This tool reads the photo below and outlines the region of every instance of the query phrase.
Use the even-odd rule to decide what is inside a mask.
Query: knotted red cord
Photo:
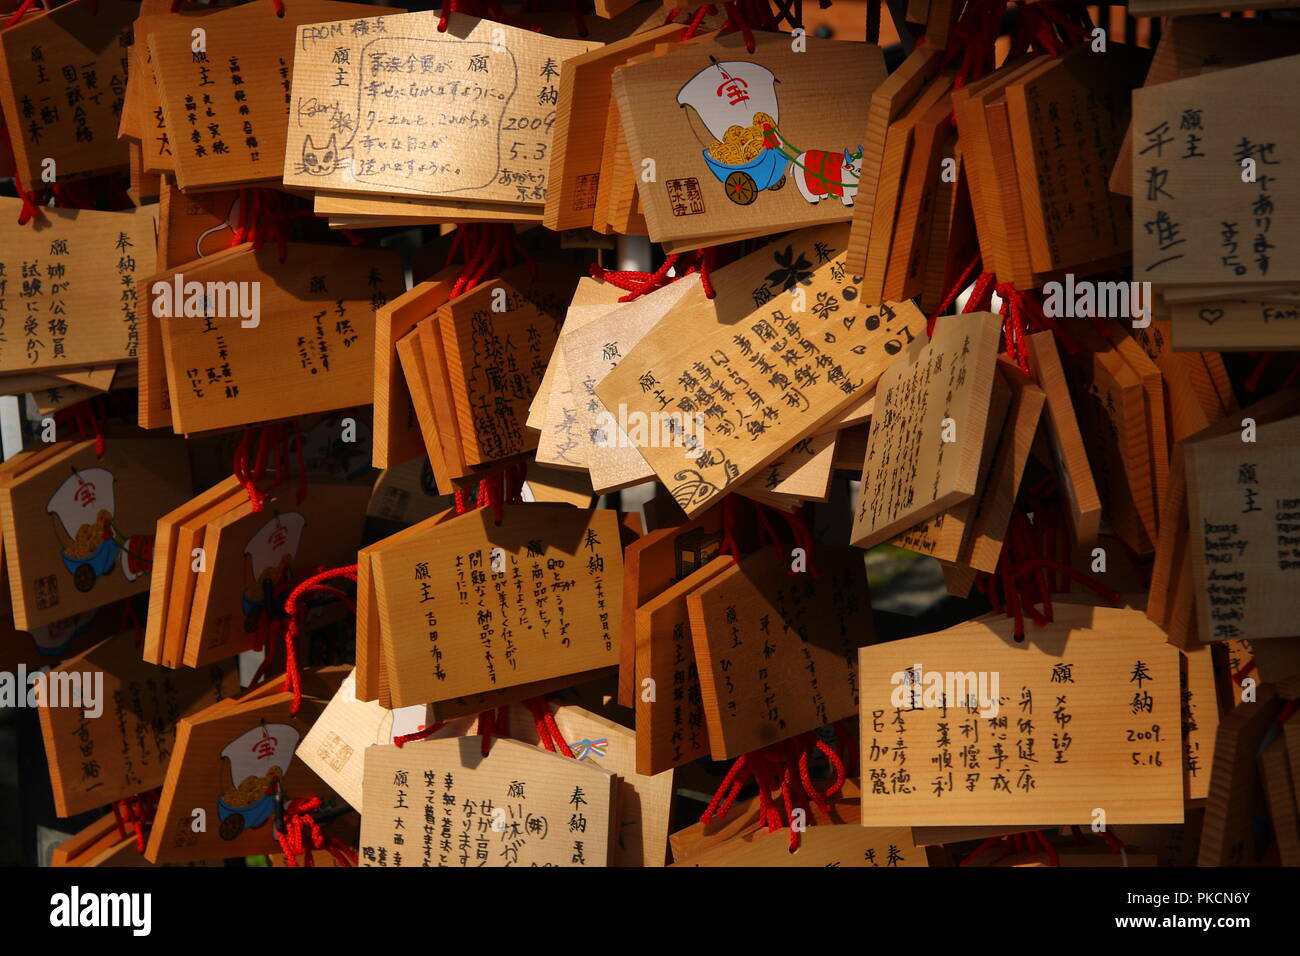
[[[1073,46],[1084,42],[1092,25],[1085,8],[1073,10],[1074,19],[1058,4],[1051,2],[1026,3],[1022,0],[1016,0],[1017,22],[1008,54],[1008,60],[1028,52],[1037,52],[1057,57]]]
[[[472,510],[492,506],[494,514],[494,521],[498,526],[503,522],[505,504],[519,504],[522,500],[522,490],[527,474],[527,461],[504,467],[501,471],[481,478],[476,491],[473,509],[468,506],[464,489],[459,488],[455,489],[454,496],[456,513],[460,515]]]
[[[1007,353],[1025,373],[1029,374],[1027,335],[1039,331],[1051,331],[1068,354],[1075,354],[1079,347],[1060,325],[1048,316],[1035,298],[1018,290],[1013,283],[999,283],[992,272],[981,272],[975,281],[961,314],[992,311],[994,292],[1001,300],[1000,313],[1003,317],[1003,332]],[[932,336],[937,318],[945,312],[956,299],[977,267],[980,260],[977,254],[954,283],[939,306],[927,320],[927,333]]]
[[[268,603],[264,605],[258,617],[258,629],[251,643],[250,649],[256,651],[265,651],[263,658],[249,683],[250,688],[258,686],[273,670],[274,663],[278,658],[277,649],[282,646],[282,639],[286,634],[288,624],[283,605],[277,608]],[[317,565],[298,574],[296,581],[286,589],[291,592],[299,584],[308,578],[325,570],[323,566]]]
[[[106,446],[106,440],[100,426],[99,417],[96,413],[96,397],[92,397],[54,412],[52,417],[57,428],[70,420],[76,425],[80,440],[88,440],[92,435],[95,441],[96,458],[103,458]]]
[[[354,603],[342,590],[322,583],[333,578],[341,578],[355,583],[357,579],[357,564],[327,570],[311,576],[295,587],[285,601],[285,612],[289,623],[285,631],[285,655],[286,661],[285,690],[291,690],[294,696],[290,714],[296,715],[300,709],[302,696],[301,677],[298,666],[296,644],[306,607],[299,607],[299,601],[306,595],[313,592],[330,594],[343,600],[353,614],[357,610]]]
[[[285,262],[291,221],[297,218],[314,217],[314,212],[294,209],[296,201],[294,197],[275,189],[257,187],[240,189],[238,218],[232,230],[231,246],[237,246],[250,241],[255,249],[262,249],[269,241],[277,246],[279,262]]]
[[[678,39],[679,42],[683,42],[696,36],[706,16],[715,15],[717,11],[714,4],[708,4],[698,8]],[[674,8],[669,14],[665,21],[665,25],[675,22],[675,18],[680,8]]]
[[[1013,511],[995,571],[990,574],[982,571],[976,578],[976,587],[989,598],[995,612],[1008,614],[1015,622],[1014,634],[1016,640],[1023,640],[1025,635],[1024,614],[1028,614],[1037,627],[1053,621],[1051,598],[1052,588],[1045,571],[1054,571],[1060,578],[1075,581],[1094,591],[1109,605],[1120,604],[1121,596],[1065,562],[1042,556],[1034,539],[1033,528],[1026,513],[1017,506]]]
[[[271,443],[275,440],[271,432],[279,426],[272,424],[266,424],[260,427],[255,461],[252,467],[249,466],[249,458],[252,447],[253,426],[246,426],[240,441],[236,448],[232,465],[233,475],[245,490],[254,512],[261,512],[269,494],[258,489],[256,484],[264,478]]]
[[[4,23],[0,29],[7,29],[18,23],[26,13],[30,11],[35,4],[35,0],[24,0],[13,13]]]
[[[712,299],[716,294],[711,282],[710,273],[716,266],[718,252],[716,248],[708,248],[689,253],[676,253],[668,255],[660,266],[653,272],[630,270],[606,270],[596,262],[591,265],[589,273],[592,277],[624,290],[628,293],[617,300],[621,303],[632,301],[642,296],[658,290],[690,274],[698,273],[705,296]]]
[[[760,805],[760,822],[772,833],[786,826],[790,828],[790,852],[799,849],[799,831],[793,828],[793,812],[811,800],[824,812],[830,812],[829,798],[841,790],[847,777],[843,756],[838,750],[840,739],[838,733],[836,749],[831,748],[812,733],[804,733],[740,756],[731,766],[700,819],[706,824],[725,816],[733,806],[747,780],[752,777],[757,786]],[[825,792],[820,792],[813,786],[807,763],[811,745],[826,755],[837,776]],[[771,794],[775,791],[780,793],[784,810],[784,817]]]
[[[458,254],[462,259],[462,269],[453,285],[449,298],[454,299],[474,288],[490,275],[512,265],[518,257],[527,264],[532,277],[537,277],[537,264],[509,224],[482,224],[466,223],[458,226],[448,250],[447,265],[451,264]]]
[[[736,30],[741,32],[747,52],[754,53],[756,46],[750,21],[734,0],[726,0],[723,5],[726,13],[726,22],[719,34],[723,34]]]
[[[994,67],[996,60],[996,43],[1007,4],[1006,0],[971,0],[953,27],[941,67],[945,69],[960,60],[960,64],[953,88],[958,89],[990,72]]]
[[[443,0],[442,8],[438,10],[438,34],[447,34],[447,22],[451,17],[451,13],[467,13],[472,17],[482,17],[482,3],[478,0]]]
[[[992,297],[996,284],[996,276],[990,272],[982,272],[977,279],[965,304],[962,309],[962,314],[967,314],[992,310]]]
[[[253,453],[253,440],[254,426],[246,426],[234,453],[232,468],[233,475],[245,490],[254,512],[262,511],[270,492],[258,489],[258,484],[265,478],[269,457],[274,453],[276,462],[274,487],[278,487],[292,474],[291,457],[295,460],[298,473],[297,501],[300,505],[306,498],[309,486],[305,457],[305,437],[296,422],[263,424],[258,432],[256,453],[250,466],[250,457]],[[292,435],[292,440],[286,438],[286,430]]]
[[[803,549],[807,565],[807,570],[814,579],[820,579],[821,575],[813,559],[814,542],[804,514],[806,506],[799,512],[785,513],[784,516],[794,538],[795,546]]]
[[[930,315],[927,320],[927,335],[932,338],[934,328],[937,318],[948,310],[976,273],[981,263],[981,257],[977,250],[969,263],[946,293],[939,305]]]
[[[1025,337],[1025,310],[1021,296],[1012,283],[1001,283],[996,286],[996,290],[1002,301],[1000,312],[1003,317],[1003,330],[1006,352],[1028,376],[1029,373],[1028,356],[1029,347]]]
[[[447,726],[447,722],[441,721],[422,727],[416,731],[409,734],[394,736],[393,743],[399,748],[403,746],[407,743],[428,738],[433,734]]]
[[[354,865],[348,857],[330,848],[331,844],[341,851],[336,841],[327,841],[322,828],[312,815],[312,811],[321,809],[320,797],[293,798],[286,803],[284,810],[284,831],[275,831],[275,837],[286,859],[286,866],[298,867],[297,856],[302,855],[304,859],[303,866],[314,867],[313,850],[330,849],[331,855],[343,865]],[[304,838],[304,834],[310,837],[310,842]]]
[[[529,711],[533,718],[540,741],[547,751],[560,754],[571,759],[576,759],[560,730],[554,716],[544,698],[538,697],[524,700],[523,704]]]
[[[981,842],[975,850],[959,861],[958,866],[963,867],[987,851],[998,846],[1003,847],[1003,853],[993,861],[995,864],[1009,858],[1034,854],[1041,848],[1048,858],[1048,865],[1055,867],[1060,865],[1058,852],[1041,830],[1033,830],[1001,836],[991,837]]]
[[[477,495],[478,507],[482,508],[490,505],[493,509],[494,524],[500,525],[504,515],[504,503],[499,484],[499,478],[481,478]]]
[[[119,836],[124,839],[128,836],[127,825],[130,824],[135,835],[135,844],[138,852],[143,853],[146,846],[146,830],[153,822],[161,792],[161,787],[115,801],[111,806]]]
[[[726,496],[722,502],[722,539],[719,549],[719,554],[728,554],[733,558],[733,563],[738,563],[741,557],[740,548],[735,535],[736,525],[736,519],[735,512],[736,504],[733,496]]]

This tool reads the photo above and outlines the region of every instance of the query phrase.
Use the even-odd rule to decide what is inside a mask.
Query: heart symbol
[[[1224,316],[1224,309],[1214,309],[1206,308],[1199,311],[1199,318],[1208,325],[1212,325]]]

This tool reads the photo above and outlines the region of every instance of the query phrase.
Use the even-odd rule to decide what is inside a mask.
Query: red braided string
[[[290,714],[297,715],[302,701],[301,677],[298,666],[296,644],[306,607],[299,607],[299,601],[306,595],[313,592],[330,593],[344,600],[354,614],[356,606],[338,589],[324,585],[323,582],[333,578],[342,578],[356,583],[357,577],[357,564],[328,570],[310,576],[293,589],[285,603],[285,612],[289,622],[285,632],[285,653],[286,661],[285,690],[291,690],[294,696]]]
[[[739,545],[735,536],[736,520],[735,510],[736,506],[734,497],[728,496],[723,499],[722,506],[722,526],[723,536],[719,550],[719,554],[729,554],[733,560],[733,564],[739,562],[741,556]]]
[[[949,289],[938,306],[927,319],[927,335],[932,337],[935,324],[938,317],[947,311],[966,286],[981,264],[980,254],[977,250],[971,260]]]
[[[739,30],[742,34],[747,52],[751,53],[755,52],[755,42],[752,28],[748,19],[734,0],[726,0],[723,5],[727,15],[724,27],[719,33],[724,33]]]
[[[804,552],[808,571],[814,579],[820,579],[821,575],[813,559],[814,542],[805,515],[801,512],[783,514],[794,538],[796,546],[802,548]]]
[[[303,855],[306,868],[314,866],[312,850],[325,848],[326,843],[323,831],[310,812],[321,807],[320,797],[293,798],[285,806],[284,815],[285,829],[275,834],[289,867],[298,867],[297,856]],[[304,839],[304,832],[310,836],[310,843]]]
[[[418,730],[409,734],[394,736],[393,743],[400,748],[407,743],[428,738],[429,737],[446,726],[448,722],[435,722],[435,723],[422,727]]]
[[[80,440],[87,440],[93,436],[97,458],[102,458],[106,448],[106,440],[100,425],[99,418],[95,412],[95,399],[92,397],[55,412],[52,417],[57,426],[67,423],[70,419],[77,429]]]
[[[715,15],[717,11],[715,4],[708,4],[698,8],[686,28],[678,39],[681,43],[696,36],[706,16]],[[667,22],[672,22],[671,16]]]
[[[538,697],[523,701],[524,706],[528,709],[534,720],[540,741],[547,751],[559,753],[571,759],[576,759],[559,728],[554,716],[544,698]]]
[[[746,780],[752,777],[758,788],[761,823],[771,832],[790,827],[790,852],[797,850],[799,843],[799,831],[793,827],[794,809],[801,809],[810,800],[826,813],[831,808],[827,798],[841,791],[846,779],[846,768],[841,755],[808,732],[790,739],[769,745],[741,756],[732,764],[700,819],[706,824],[724,816],[731,810]],[[815,746],[825,754],[836,774],[836,779],[823,793],[816,790],[807,767],[809,747]],[[784,815],[772,796],[773,791],[780,793]]]

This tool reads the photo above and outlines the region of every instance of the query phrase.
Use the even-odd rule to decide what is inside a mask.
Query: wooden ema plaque
[[[863,823],[870,826],[1023,824],[1028,827],[1092,823],[1096,807],[1104,810],[1107,823],[1174,823],[1182,820],[1179,651],[1153,638],[1120,640],[1101,623],[1096,629],[1055,624],[1034,631],[1030,642],[1015,643],[1009,625],[971,622],[944,631],[862,649],[860,654]]]
[[[504,505],[501,524],[495,524],[491,507],[442,520],[436,517],[416,526],[419,531],[371,552],[370,561],[382,641],[394,706],[450,699],[617,664],[622,594],[621,548],[616,511],[582,511],[563,505]]]
[[[666,861],[670,812],[674,790],[674,773],[641,774],[636,767],[637,732],[600,714],[574,704],[551,701],[547,706],[563,739],[577,761],[599,767],[617,774],[618,823],[617,835],[611,847],[611,866],[663,866]],[[535,719],[525,706],[511,705],[508,717],[509,737],[541,747]]]
[[[578,761],[511,739],[494,740],[487,756],[482,755],[480,736],[471,736],[368,748],[365,753],[364,802],[371,811],[363,815],[359,857],[361,867],[411,867],[608,866],[617,822],[616,775],[588,761]]]
[[[352,561],[360,542],[370,487],[313,482],[300,502],[296,490],[272,491],[261,511],[254,512],[246,494],[237,493],[230,509],[208,525],[203,540],[205,564],[201,573],[185,568],[195,579],[184,644],[183,664],[193,668],[236,655],[259,644],[261,620],[310,569],[337,567]],[[178,557],[190,566],[188,551]]]
[[[641,773],[655,774],[709,755],[710,750],[707,723],[693,641],[688,601],[690,593],[734,565],[734,560],[729,554],[716,558],[653,597],[635,610],[635,709],[637,716],[637,766]]]
[[[1276,422],[1259,421],[1253,442],[1244,441],[1239,422],[1226,434],[1185,442],[1190,518],[1189,542],[1196,581],[1202,641],[1248,638],[1252,641],[1295,636],[1297,629],[1295,596],[1300,580],[1300,482],[1297,478],[1296,458],[1300,440],[1300,414]]]
[[[651,441],[638,449],[690,518],[742,484],[796,442],[814,433],[864,397],[897,355],[924,330],[925,317],[910,303],[871,305],[861,302],[855,280],[844,268],[842,253],[849,227],[834,225],[797,232],[718,271],[712,278],[717,297],[711,301],[692,289],[666,319],[649,331],[596,387],[596,394],[611,414],[638,417],[649,423],[671,419],[675,441]]]
[[[1133,277],[1158,283],[1294,283],[1300,279],[1300,260],[1284,253],[1300,238],[1300,220],[1292,213],[1300,198],[1296,177],[1288,174],[1300,152],[1300,127],[1288,120],[1293,114],[1290,98],[1300,57],[1292,56],[1204,74],[1140,89],[1133,94]]]
[[[229,664],[168,674],[141,660],[133,632],[123,632],[58,665],[50,675],[102,675],[102,686],[97,692],[101,714],[88,714],[84,707],[42,706],[39,713],[57,814],[66,818],[160,786],[174,745],[177,719],[230,696],[238,690],[237,672]]]
[[[271,830],[276,787],[289,798],[320,797],[325,804],[335,799],[327,786],[300,760],[293,759],[299,743],[323,708],[326,701],[305,695],[298,715],[290,714],[293,694],[277,692],[280,682],[276,681],[246,693],[239,701],[224,701],[181,720],[145,856],[154,863],[250,855],[279,849]],[[195,808],[204,810],[206,827],[195,830]]]
[[[721,572],[688,594],[687,604],[711,751],[715,760],[725,760],[823,726],[853,714],[860,699],[855,652],[874,637],[862,556],[851,549],[818,548],[808,558],[817,565],[818,576],[808,571],[791,574],[788,554],[766,548]]]
[[[158,517],[185,500],[191,494],[189,462],[178,440],[155,438],[131,438],[109,434],[102,458],[96,454],[95,441],[58,443],[56,452],[0,489],[0,517],[15,625],[22,631],[44,626],[147,590],[150,582],[146,552]]]
[[[373,398],[374,312],[395,296],[403,283],[399,255],[391,251],[289,243],[284,263],[272,245],[256,250],[247,244],[233,256],[187,264],[149,283],[150,307],[161,308],[160,299],[169,301],[160,323],[174,431],[190,433],[368,404]],[[178,281],[184,289],[213,282],[231,294],[215,298],[211,309],[192,299],[190,291],[176,294]],[[249,290],[237,309],[230,305],[235,288]]]
[[[299,27],[284,171],[284,185],[338,191],[425,196],[542,206],[546,198],[561,62],[599,46],[592,42],[560,39],[461,14],[451,14],[445,32],[438,31],[438,14],[422,12]]]
[[[1002,318],[992,313],[973,313],[941,318],[930,341],[916,340],[907,355],[885,370],[877,389],[877,402],[884,414],[874,416],[862,476],[862,489],[851,535],[854,546],[871,547],[971,497],[976,491],[992,396]]]
[[[647,56],[614,71],[613,80],[619,115],[649,233],[655,243],[686,239],[698,247],[704,240],[726,234],[760,234],[850,219],[862,168],[861,133],[867,123],[867,95],[885,79],[884,61],[878,48],[855,43],[808,38],[806,52],[796,51],[787,36],[756,32],[752,54],[739,33],[671,46],[663,56]],[[647,175],[645,160],[653,160],[653,175]]]
[[[273,181],[278,185],[286,154],[286,119],[291,118],[290,81],[300,47],[294,37],[306,25],[377,12],[374,6],[330,0],[297,0],[280,10],[264,5],[243,5],[211,14],[199,22],[172,17],[150,30],[146,39],[154,75],[177,182],[182,190],[195,191]],[[205,31],[205,51],[193,51],[192,30],[198,25]],[[333,160],[321,155],[315,161],[326,165]]]
[[[119,0],[76,0],[51,10],[30,15],[0,33],[0,99],[19,177],[28,190],[48,181],[43,174],[53,172],[58,183],[123,167],[128,163],[127,143],[117,140],[118,125],[126,94],[131,27],[140,5]],[[7,227],[6,231],[18,235],[21,231]]]
[[[0,299],[0,372],[44,370],[52,374],[83,371],[83,367],[136,359],[139,347],[139,324],[147,304],[138,300],[136,281],[154,271],[157,206],[125,213],[43,208],[40,216],[23,228],[13,227],[22,205],[19,199],[0,198],[0,220],[7,224],[0,232],[0,288],[6,292]]]

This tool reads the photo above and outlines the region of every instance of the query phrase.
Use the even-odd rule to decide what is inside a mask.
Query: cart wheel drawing
[[[73,582],[76,589],[80,592],[89,592],[93,587],[96,579],[96,575],[92,567],[88,564],[79,565],[73,575]]]
[[[786,185],[787,177],[783,175],[769,187],[769,191],[779,191]]]
[[[245,822],[243,816],[237,812],[227,817],[221,821],[219,833],[221,838],[225,840],[235,840],[245,828]]]
[[[758,191],[755,181],[751,176],[743,172],[737,171],[729,174],[724,182],[724,186],[727,197],[734,203],[742,206],[752,204],[757,197]]]

